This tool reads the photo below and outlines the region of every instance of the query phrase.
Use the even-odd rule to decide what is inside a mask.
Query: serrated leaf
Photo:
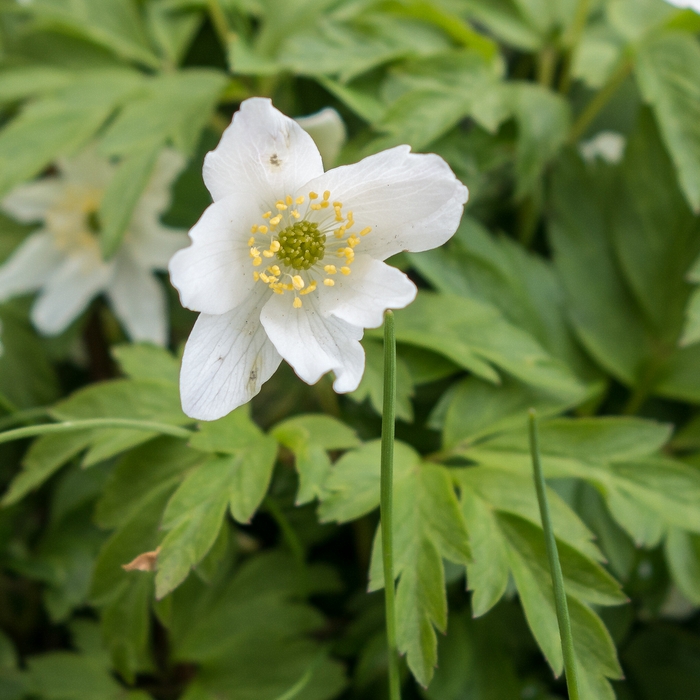
[[[356,435],[355,431],[331,416],[310,414],[294,417],[276,425],[270,433],[280,443],[292,451],[295,456],[295,465],[299,475],[299,485],[296,501],[297,506],[309,502],[321,496],[331,465],[330,459],[327,454],[327,450],[342,450],[358,447],[360,443]]]
[[[688,202],[696,213],[700,212],[700,46],[695,36],[679,32],[662,34],[642,44],[636,56],[635,72],[643,97],[653,108],[666,144],[676,167],[681,185]]]
[[[259,440],[264,433],[251,421],[249,406],[244,406],[215,421],[200,423],[197,431],[190,440],[190,445],[195,448],[204,452],[211,452],[227,454],[235,454],[240,450]]]
[[[670,528],[665,541],[665,551],[670,570],[674,580],[683,594],[696,605],[700,605],[700,535],[686,532],[678,528]]]
[[[135,343],[115,346],[111,348],[111,353],[118,363],[123,372],[132,379],[157,380],[177,385],[179,378],[179,361],[165,349],[146,343]]]

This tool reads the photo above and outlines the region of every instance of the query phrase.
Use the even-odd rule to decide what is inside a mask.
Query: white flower
[[[331,107],[327,107],[316,113],[294,119],[313,139],[321,155],[324,166],[329,167],[334,164],[346,140],[346,130],[345,125],[339,113]]]
[[[188,243],[186,233],[167,228],[159,222],[160,216],[170,205],[170,186],[184,166],[184,158],[169,148],[160,155],[149,183],[136,207],[120,248],[109,261],[103,260],[96,235],[97,215],[102,197],[116,166],[89,149],[73,159],[60,160],[57,164],[58,174],[16,188],[1,202],[2,209],[19,221],[26,223],[42,222],[41,228],[29,236],[0,268],[0,301],[39,290],[39,295],[32,308],[31,318],[38,330],[48,336],[60,333],[83,312],[93,298],[104,291],[122,325],[133,340],[165,344],[167,340],[167,310],[164,290],[153,274],[153,270],[164,270],[173,254]]]
[[[700,13],[700,0],[665,0],[670,4],[680,8],[688,8]]]
[[[404,145],[373,155],[353,165],[339,167],[324,173],[319,152],[310,136],[294,121],[278,112],[267,99],[253,98],[243,102],[216,149],[205,157],[203,177],[214,200],[190,232],[192,245],[176,254],[169,265],[172,280],[185,307],[201,312],[186,346],[181,371],[181,393],[184,412],[203,421],[219,418],[252,398],[285,358],[303,381],[312,384],[329,371],[335,372],[334,390],[347,393],[356,389],[364,371],[363,328],[381,326],[386,308],[403,308],[415,298],[416,287],[404,274],[381,261],[403,250],[423,251],[443,244],[457,229],[468,193],[441,158],[433,154],[414,154]]]
[[[589,140],[583,141],[579,144],[579,150],[583,158],[588,162],[593,162],[598,158],[610,164],[616,164],[622,161],[626,144],[625,136],[619,133],[611,131],[601,131]]]

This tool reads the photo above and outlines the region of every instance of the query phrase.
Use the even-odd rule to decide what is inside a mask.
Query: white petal
[[[333,275],[335,285],[331,287],[319,286],[320,306],[323,315],[332,315],[352,325],[368,328],[378,327],[382,324],[384,311],[389,308],[394,309],[404,308],[414,300],[417,292],[416,286],[406,275],[397,269],[366,255],[361,255],[356,258],[351,267],[352,272],[349,276]]]
[[[356,231],[371,226],[373,231],[364,237],[359,251],[380,259],[384,259],[403,250],[418,252],[440,246],[453,235],[459,224],[468,195],[467,189],[455,176],[445,161],[435,154],[412,154],[409,146],[399,146],[368,157],[356,164],[335,168],[305,185],[303,189],[319,192],[330,190],[332,199],[343,203],[343,212],[353,211]]]
[[[169,268],[172,283],[179,292],[182,305],[193,310],[216,315],[230,311],[244,300],[254,286],[253,267],[247,242],[251,235],[250,230],[251,222],[262,221],[260,209],[253,200],[245,200],[238,196],[232,196],[220,200],[209,206],[189,233],[193,245],[177,252],[170,261]]]
[[[186,231],[179,229],[173,229],[156,222],[152,222],[147,229],[141,228],[141,235],[135,235],[124,243],[130,254],[142,267],[157,270],[166,270],[170,260],[176,252],[188,246],[190,241]]]
[[[66,258],[48,280],[32,309],[31,318],[38,330],[47,335],[56,335],[66,329],[70,323],[82,313],[92,299],[105,289],[112,273],[113,265],[104,264],[95,254],[93,250],[82,254]]]
[[[57,165],[64,181],[101,190],[106,188],[117,166],[106,158],[98,154],[97,148],[92,145],[83,150],[78,154],[70,158],[58,158]]]
[[[61,198],[64,192],[64,187],[57,178],[47,178],[42,180],[19,186],[13,190],[3,198],[1,205],[2,210],[18,221],[25,223],[30,223],[42,220],[50,207]]]
[[[259,392],[262,385],[275,372],[282,359],[266,334],[260,322],[260,312],[269,292],[262,284],[246,301],[234,310],[222,315],[200,315],[187,342],[184,353],[180,378],[180,387],[183,411],[189,416],[201,420],[215,420],[229,413],[247,402]]]
[[[294,192],[306,182],[324,173],[321,157],[312,139],[295,121],[285,116],[273,107],[270,100],[265,98],[250,98],[242,103],[239,111],[235,113],[231,124],[225,131],[217,148],[205,157],[203,175],[206,185],[215,201],[234,193],[240,193],[267,201],[271,207],[279,199]]]
[[[47,232],[39,232],[29,236],[13,253],[10,257],[0,268],[0,300],[5,300],[13,296],[23,294],[37,290],[46,282],[47,277],[62,261],[63,257],[53,243],[53,236]]]
[[[107,293],[117,317],[133,341],[147,341],[163,346],[167,343],[167,307],[164,290],[153,274],[130,259],[126,254],[122,253],[117,258],[113,277],[108,288]]]
[[[335,371],[334,390],[340,393],[350,392],[357,388],[362,377],[365,359],[364,350],[359,342],[364,330],[332,316],[323,317],[317,307],[318,301],[312,293],[304,297],[302,309],[293,308],[291,294],[278,295],[274,294],[261,311],[261,321],[268,336],[284,359],[292,366],[298,376],[308,384],[315,384],[327,371]]]
[[[294,119],[313,139],[321,155],[325,167],[330,168],[335,162],[347,138],[346,127],[339,113],[330,106],[318,112],[304,117]]]

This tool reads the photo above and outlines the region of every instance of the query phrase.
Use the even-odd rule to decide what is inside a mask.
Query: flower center
[[[326,234],[321,232],[316,222],[300,221],[286,228],[279,233],[278,239],[280,247],[276,254],[278,259],[285,265],[297,270],[307,270],[324,258],[325,250]]]
[[[298,308],[302,306],[301,297],[315,291],[320,280],[327,287],[335,286],[334,276],[339,273],[345,276],[350,274],[355,255],[354,250],[364,236],[371,232],[371,227],[364,228],[356,234],[349,231],[355,224],[352,211],[343,212],[343,203],[331,200],[331,192],[326,190],[320,198],[316,192],[309,192],[308,199],[304,196],[293,197],[289,195],[275,203],[276,212],[268,211],[261,215],[264,223],[253,225],[248,243],[254,279],[265,284],[276,294],[294,293],[293,307]],[[278,262],[263,268],[263,259],[276,258]],[[338,263],[338,267],[330,262],[322,263],[329,256]]]

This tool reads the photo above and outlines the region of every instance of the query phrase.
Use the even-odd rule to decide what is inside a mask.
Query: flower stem
[[[49,409],[44,407],[40,407],[34,408],[20,410],[12,413],[11,415],[0,418],[0,431],[17,424],[27,423],[31,423],[45,418],[49,420]]]
[[[207,7],[210,19],[217,35],[223,46],[226,51],[233,34],[230,30],[226,16],[218,0],[207,0]]]
[[[554,593],[556,611],[561,641],[567,687],[570,700],[580,700],[579,689],[571,624],[565,590],[562,570],[553,529],[540,457],[536,410],[531,407],[529,414],[530,447],[534,473],[534,478],[550,568]]]
[[[384,373],[381,448],[381,476],[380,509],[384,579],[386,628],[387,635],[389,682],[389,700],[400,700],[400,681],[396,635],[395,592],[393,557],[393,465],[396,400],[396,343],[393,312],[389,310],[385,313],[384,326]]]
[[[565,53],[559,84],[559,92],[563,94],[568,93],[571,83],[571,70],[575,52],[577,48],[586,25],[590,9],[590,0],[578,0],[575,14],[573,22],[566,38],[567,49]]]
[[[632,68],[632,64],[630,60],[626,58],[613,73],[607,82],[591,100],[578,117],[572,127],[569,136],[569,142],[575,144],[584,134],[591,123],[602,109],[617,91],[628,76]]]
[[[59,423],[35,425],[15,429],[0,433],[0,444],[15,440],[47,434],[62,433],[90,429],[108,429],[112,428],[138,430],[163,434],[183,438],[190,438],[194,433],[187,429],[173,425],[134,419],[108,418],[91,419],[70,421]]]

